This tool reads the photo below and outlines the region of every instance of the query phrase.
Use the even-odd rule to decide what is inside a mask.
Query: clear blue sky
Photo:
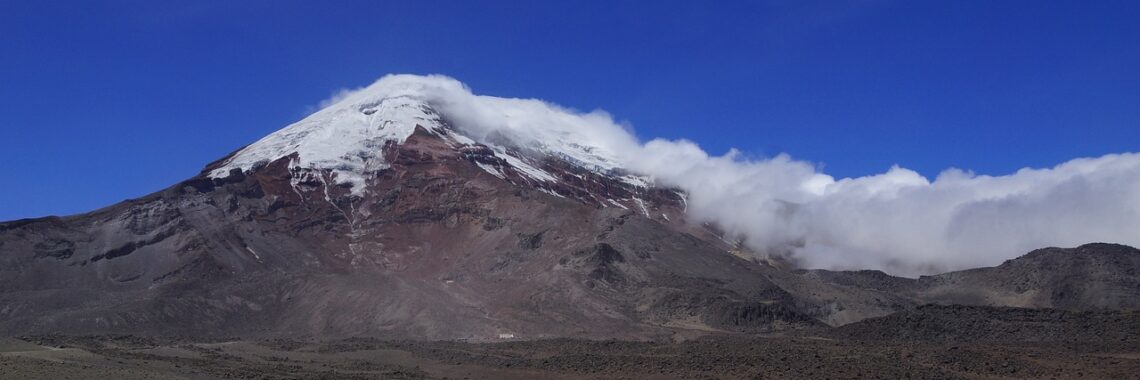
[[[0,0],[0,167],[6,179],[0,189],[0,220],[82,212],[149,193],[195,175],[205,164],[298,119],[339,88],[364,86],[385,73],[440,73],[458,78],[483,95],[539,98],[583,110],[602,108],[633,124],[639,137],[690,138],[717,155],[734,146],[757,158],[783,152],[818,163],[835,177],[880,173],[896,163],[931,176],[950,166],[999,175],[1024,167],[1050,166],[1077,157],[1140,150],[1140,1],[856,1],[852,2],[602,1],[429,2],[157,1],[53,2]]]

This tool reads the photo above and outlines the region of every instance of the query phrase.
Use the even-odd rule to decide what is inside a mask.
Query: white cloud
[[[329,97],[319,102],[316,109],[323,109],[340,102],[352,95],[361,89],[354,89],[342,88],[334,91]]]
[[[727,230],[745,237],[750,246],[762,252],[790,252],[804,267],[841,269],[874,268],[897,274],[912,275],[996,264],[1036,248],[1048,246],[1073,246],[1096,241],[1140,244],[1140,154],[1124,154],[1073,160],[1049,169],[1025,169],[1006,176],[978,176],[950,168],[932,182],[912,170],[895,167],[882,174],[836,180],[814,170],[812,165],[783,156],[767,160],[743,161],[728,157],[709,157],[691,142],[650,141],[633,166],[690,192],[690,209],[695,216],[722,224]]]

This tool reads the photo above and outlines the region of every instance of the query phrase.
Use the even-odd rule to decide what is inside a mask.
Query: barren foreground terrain
[[[764,378],[854,378],[874,379],[927,378],[1001,379],[1006,378],[1076,378],[1123,379],[1140,377],[1140,348],[1133,331],[1121,334],[1118,326],[1101,325],[1118,331],[1105,337],[1073,335],[1049,341],[1028,341],[1009,334],[1021,329],[1002,324],[1000,332],[989,334],[978,325],[967,335],[942,334],[938,340],[900,339],[890,334],[867,334],[874,329],[866,325],[851,330],[833,330],[781,336],[712,335],[689,340],[652,342],[570,340],[552,340],[485,343],[400,341],[353,339],[325,342],[292,340],[195,342],[181,339],[153,339],[130,336],[36,337],[0,340],[0,378],[43,379],[207,379],[220,378],[289,379],[300,378],[349,379],[412,379],[435,378],[466,379],[682,378],[711,379]],[[922,317],[906,317],[903,323],[928,324]],[[901,321],[899,317],[885,320],[884,330]],[[1116,322],[1135,325],[1134,318],[1119,318]]]

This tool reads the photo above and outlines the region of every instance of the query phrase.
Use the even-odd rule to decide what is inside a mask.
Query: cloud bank
[[[702,220],[715,221],[759,252],[788,254],[806,268],[850,269],[869,268],[909,276],[997,264],[1036,248],[1051,246],[1073,246],[1097,241],[1140,244],[1140,154],[1121,154],[1075,159],[1048,169],[1024,169],[1005,176],[981,176],[955,169],[945,170],[933,180],[897,166],[881,174],[837,180],[815,170],[812,164],[782,156],[764,160],[740,160],[733,154],[711,157],[691,142],[655,140],[646,143],[632,166],[689,192],[689,213]]]
[[[460,130],[481,141],[506,138],[523,145],[571,144],[607,163],[651,176],[659,185],[675,186],[687,192],[690,218],[716,223],[760,254],[786,255],[807,268],[846,269],[880,269],[892,274],[909,276],[997,264],[1033,249],[1049,246],[1071,246],[1100,241],[1140,246],[1140,154],[1130,153],[1075,159],[1050,168],[1024,169],[1002,176],[977,175],[957,169],[947,169],[932,180],[899,165],[881,173],[861,177],[837,179],[819,171],[813,163],[781,155],[766,159],[744,159],[736,150],[720,156],[709,154],[692,141],[655,139],[644,142],[604,111],[580,112],[535,99],[510,99],[476,95],[460,82],[444,76],[388,76],[355,94],[341,94],[338,100],[364,95],[372,89],[402,84],[426,99]]]

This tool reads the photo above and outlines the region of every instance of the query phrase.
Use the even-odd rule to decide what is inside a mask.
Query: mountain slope
[[[1053,247],[1036,250],[992,268],[981,268],[919,278],[913,293],[918,299],[947,304],[965,304],[1077,310],[1135,310],[1140,308],[1140,249],[1114,244],[1095,243],[1067,249]]]
[[[995,267],[979,268],[911,279],[891,276],[879,271],[833,271],[821,270],[797,271],[804,278],[834,285],[879,290],[899,296],[915,304],[972,305],[981,306],[1060,309],[1076,311],[1097,310],[1140,310],[1140,250],[1124,245],[1100,243],[1092,243],[1073,248],[1044,248],[1033,251]]]
[[[684,221],[684,197],[675,190],[641,187],[621,174],[586,169],[557,155],[514,155],[464,139],[442,121],[419,121],[402,141],[386,143],[366,161],[383,162],[383,166],[305,165],[298,152],[253,162],[249,168],[234,167],[256,144],[207,167],[199,176],[152,195],[79,216],[10,222],[0,225],[2,329],[6,334],[121,332],[176,335],[333,336],[362,335],[435,339],[568,336],[645,338],[680,331],[756,331],[814,326],[825,309],[796,298],[767,278],[772,268],[727,253],[733,248],[706,229]]]
[[[1129,308],[1136,272],[1113,272],[1102,262],[1072,268],[1101,268],[1105,271],[1059,271],[1074,255],[1060,255],[1059,262],[1034,260],[1038,273],[1009,267],[913,280],[866,272],[789,271],[777,258],[763,263],[720,236],[715,227],[687,220],[687,195],[617,166],[621,143],[589,135],[553,115],[539,128],[514,116],[528,101],[486,100],[496,117],[456,119],[454,109],[465,107],[463,99],[447,96],[457,82],[428,77],[395,76],[384,80],[207,166],[199,175],[157,193],[84,214],[0,223],[0,335],[126,333],[150,335],[332,338],[357,335],[427,339],[472,339],[578,337],[646,339],[685,334],[775,331],[841,325],[906,309],[925,302],[980,302],[976,291],[1004,292],[995,304],[1007,305],[1020,283],[1038,281],[1034,294],[1065,292],[1050,303],[1024,303],[1029,306]],[[1116,298],[1090,301],[1100,287],[1071,292],[1088,279],[1101,279]],[[1009,271],[1034,274],[1011,284]],[[1121,258],[1135,269],[1135,253]]]

